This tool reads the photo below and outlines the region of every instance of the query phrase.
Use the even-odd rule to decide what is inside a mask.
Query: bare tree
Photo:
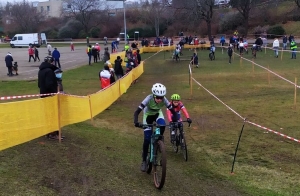
[[[244,20],[245,36],[247,36],[249,25],[249,19],[250,13],[252,9],[260,0],[230,0],[230,3],[229,3],[232,7],[237,9],[241,14],[243,16]]]
[[[17,2],[13,3],[15,4],[7,3],[4,10],[4,15],[8,16],[12,22],[16,25],[17,29],[23,33],[29,33],[37,31],[38,26],[40,22],[44,20],[45,17],[42,13],[38,12],[36,8],[32,6],[32,4],[24,0],[23,2]]]
[[[164,0],[145,0],[147,1],[143,2],[141,15],[143,20],[152,25],[155,29],[156,36],[159,36],[160,34],[160,25],[162,21],[162,18],[164,18],[165,14],[166,11],[169,6],[169,3]]]
[[[75,19],[81,23],[84,29],[84,31],[87,35],[89,34],[89,30],[93,27],[95,27],[102,23],[104,19],[107,19],[108,14],[105,14],[107,10],[107,7],[104,0],[64,0],[64,4],[66,5],[64,8],[64,13],[65,11],[66,15]]]
[[[205,20],[207,27],[207,31],[208,37],[211,37],[212,32],[211,31],[211,25],[213,17],[214,9],[213,11],[215,1],[213,0],[175,0],[172,2],[172,6],[177,10],[177,14],[179,10],[183,18],[189,18],[189,20],[195,22],[193,23],[198,23],[200,19],[201,20]]]

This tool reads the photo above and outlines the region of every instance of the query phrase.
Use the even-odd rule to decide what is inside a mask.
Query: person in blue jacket
[[[54,48],[53,53],[52,51],[52,56],[54,59],[54,63],[56,67],[57,65],[58,63],[58,67],[61,68],[60,61],[60,52],[56,49],[58,48]]]

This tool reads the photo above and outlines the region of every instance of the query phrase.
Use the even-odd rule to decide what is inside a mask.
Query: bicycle
[[[187,161],[188,159],[188,152],[186,143],[185,136],[183,128],[183,122],[189,122],[187,121],[183,121],[179,122],[174,122],[170,123],[170,138],[172,138],[171,136],[171,132],[174,131],[175,131],[175,140],[173,141],[171,141],[174,152],[177,153],[178,151],[178,146],[180,146],[183,154],[184,160]],[[189,128],[191,124],[192,123],[189,123]],[[177,131],[178,130],[180,131]]]
[[[153,131],[152,136],[151,134],[150,150],[148,154],[146,162],[147,164],[147,169],[146,171],[149,175],[153,169],[154,184],[157,189],[159,189],[163,188],[165,182],[166,174],[166,161],[167,163],[165,147],[163,140],[163,136],[160,133],[160,127],[162,126],[155,124],[143,124],[139,127],[141,128],[152,127],[156,127]],[[169,125],[165,125],[163,126],[167,126]]]

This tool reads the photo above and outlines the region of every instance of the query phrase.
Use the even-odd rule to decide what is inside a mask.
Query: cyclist
[[[182,110],[184,114],[187,119],[188,123],[192,123],[192,121],[189,116],[187,109],[185,108],[183,104],[180,100],[181,100],[181,98],[179,94],[174,94],[171,96],[171,100],[172,108],[174,108],[175,111],[177,116],[178,121],[182,121],[180,113],[181,109]],[[168,108],[167,110],[167,115],[169,122],[170,122],[174,121],[173,116],[170,110]],[[171,142],[175,140],[175,132],[172,126],[170,130],[171,132]],[[182,123],[179,123],[179,127],[182,127]]]
[[[152,124],[155,120],[158,125],[162,125],[164,126],[160,127],[160,134],[163,135],[165,130],[165,126],[164,125],[166,125],[164,118],[163,112],[162,112],[161,108],[165,106],[174,114],[175,118],[174,119],[176,123],[177,119],[177,116],[175,110],[173,109],[171,104],[165,96],[166,94],[166,88],[163,84],[157,83],[153,85],[152,90],[152,94],[148,95],[142,102],[137,109],[134,114],[134,123],[136,127],[141,127],[141,125],[138,121],[138,117],[139,113],[143,110],[143,124]],[[144,135],[143,150],[142,157],[141,172],[145,172],[147,168],[146,160],[148,152],[149,145],[151,140],[152,131],[152,127],[148,127],[144,129]]]

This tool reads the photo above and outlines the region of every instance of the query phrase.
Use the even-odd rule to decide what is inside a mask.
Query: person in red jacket
[[[30,46],[29,45],[28,51],[29,57],[29,61],[27,62],[31,62],[31,57],[34,61],[35,62],[36,61],[34,57],[35,52],[33,48]]]
[[[173,94],[171,97],[171,102],[172,106],[177,114],[178,115],[176,119],[178,119],[179,122],[183,121],[182,120],[180,113],[181,109],[182,110],[186,118],[188,123],[192,123],[192,120],[191,120],[187,110],[186,109],[181,101],[180,101],[181,99],[179,94]],[[170,110],[168,108],[167,110],[167,117],[170,123],[171,122],[172,122],[174,118]],[[171,142],[175,140],[175,133],[174,129],[170,128],[171,134]],[[182,126],[182,123],[179,123],[179,126]]]

